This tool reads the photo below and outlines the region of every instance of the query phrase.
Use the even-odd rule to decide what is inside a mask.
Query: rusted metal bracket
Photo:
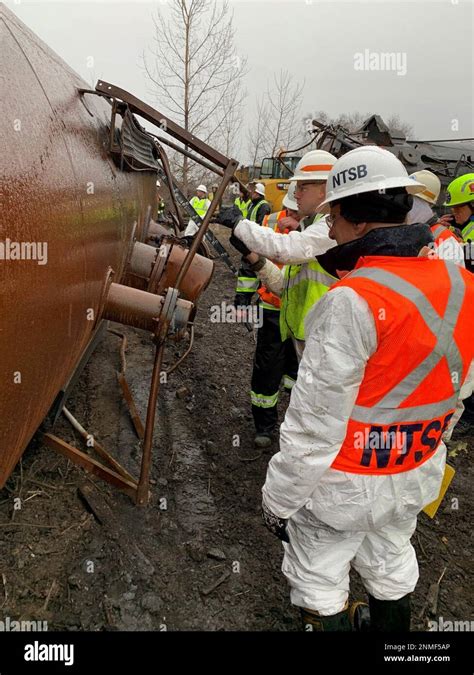
[[[209,208],[195,237],[192,245],[185,259],[175,284],[175,287],[179,290],[183,279],[188,270],[195,255],[198,250],[207,231],[217,205],[223,197],[224,192],[234,173],[238,165],[235,160],[229,160],[228,164],[225,169],[222,181],[219,186],[215,196],[211,203]]]
[[[95,440],[91,447],[112,469],[108,467],[70,444],[66,441],[49,432],[42,434],[41,439],[44,444],[61,454],[90,473],[95,475],[127,494],[137,505],[144,506],[148,504],[150,496],[149,484],[152,455],[152,445],[156,405],[160,387],[160,373],[164,350],[164,341],[158,339],[148,401],[146,423],[142,439],[142,456],[139,480],[137,480]],[[66,409],[64,409],[65,416],[86,441],[92,436],[88,433]],[[169,316],[165,322],[169,326]]]
[[[175,289],[170,289],[165,301],[163,324],[159,321],[159,332],[163,337],[156,337],[156,352],[150,387],[145,429],[141,422],[132,396],[125,378],[125,370],[126,366],[124,350],[126,343],[126,339],[124,335],[115,331],[110,331],[123,338],[121,352],[122,370],[117,374],[137,433],[142,443],[142,456],[139,480],[135,479],[100,443],[94,439],[91,447],[109,466],[98,461],[89,455],[76,448],[66,441],[49,432],[43,433],[41,438],[43,443],[64,456],[87,471],[99,477],[125,493],[138,505],[144,506],[148,504],[150,496],[149,486],[152,455],[152,445],[156,405],[160,387],[160,381],[159,377],[164,353],[164,340],[169,327],[173,320],[177,299],[177,293]],[[92,437],[65,407],[62,412],[68,420],[87,443]]]
[[[127,345],[127,340],[126,335],[110,328],[109,333],[116,335],[122,339],[120,350],[121,366],[121,370],[116,373],[118,382],[122,391],[122,394],[129,411],[130,416],[136,433],[138,438],[143,442],[144,436],[144,427],[139,415],[137,407],[126,378],[126,358],[125,353]]]
[[[118,99],[128,104],[131,111],[138,114],[161,129],[167,134],[178,140],[218,166],[224,169],[234,160],[230,160],[219,152],[187,131],[160,112],[123,89],[107,82],[99,80],[96,85],[95,91],[112,98]]]
[[[170,183],[166,174],[161,168],[157,168],[157,172],[160,179],[168,188],[186,215],[193,220],[199,227],[202,222],[202,218],[200,217],[177,185]],[[227,251],[214,234],[211,229],[207,229],[205,236],[205,240],[213,247],[217,254],[236,277],[238,271],[233,264]],[[223,172],[218,175],[222,176]]]
[[[112,113],[110,133],[110,150],[116,153],[122,153],[123,149],[115,143],[115,118],[117,113],[124,115],[124,121],[129,121],[130,113],[135,113],[155,125],[164,133],[184,144],[186,148],[180,148],[173,143],[169,144],[175,149],[189,156],[188,147],[212,162],[219,168],[215,170],[222,179],[216,194],[203,220],[200,225],[198,235],[194,240],[199,242],[197,247],[192,246],[184,266],[186,272],[191,261],[202,242],[205,235],[212,245],[217,240],[212,233],[208,234],[209,224],[229,182],[236,179],[234,175],[238,165],[237,161],[226,157],[170,119],[160,112],[121,88],[107,82],[99,80],[96,85],[96,94],[110,97],[112,108]],[[155,169],[161,178],[165,177],[180,229],[182,225],[178,205],[177,190],[170,172],[166,154],[160,145],[161,141],[167,143],[166,139],[142,130],[142,135],[148,135],[150,140],[155,139],[156,150],[163,165],[163,170],[156,161]],[[235,274],[236,272],[225,249],[220,245],[219,254]],[[193,156],[193,160],[203,164],[198,157]],[[137,144],[141,132],[135,130],[137,137]],[[211,166],[204,161],[205,166],[212,170]],[[147,166],[153,165],[150,159]],[[194,220],[198,214],[192,214]],[[131,130],[133,125],[129,124]]]
[[[107,284],[108,290],[102,312],[98,318],[110,319],[151,332],[156,346],[155,360],[151,379],[145,427],[142,434],[142,454],[139,480],[135,480],[125,468],[94,439],[91,447],[109,466],[105,465],[51,433],[42,433],[43,442],[86,470],[98,476],[126,493],[139,505],[145,506],[149,500],[149,482],[152,454],[152,443],[157,399],[160,387],[160,373],[163,357],[165,341],[170,331],[177,336],[187,327],[194,306],[192,302],[178,298],[178,291],[172,287],[164,297],[112,282]],[[63,413],[86,442],[93,438],[65,408]],[[136,428],[140,430],[138,413],[136,410]],[[122,350],[122,374],[125,369],[124,354]],[[108,278],[112,279],[111,270]]]
[[[88,472],[93,474],[108,482],[125,493],[137,503],[137,497],[138,483],[134,480],[129,480],[122,474],[107,467],[83,452],[74,447],[54,434],[48,432],[42,434],[41,439],[44,444],[63,455],[75,464],[79,465]],[[121,467],[124,472],[126,470]]]

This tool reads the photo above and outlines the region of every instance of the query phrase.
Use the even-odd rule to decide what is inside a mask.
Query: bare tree
[[[251,166],[255,166],[262,158],[269,155],[269,147],[268,130],[267,126],[268,122],[268,107],[266,97],[260,97],[256,103],[256,121],[254,126],[249,129],[247,136],[247,148]]]
[[[269,116],[268,123],[268,133],[271,144],[271,157],[275,155],[280,148],[289,148],[300,137],[301,131],[299,125],[299,121],[301,114],[301,105],[304,87],[304,83],[293,82],[290,73],[282,70],[278,76],[274,76],[273,87],[267,90]]]
[[[256,109],[256,120],[254,125],[249,131],[247,140],[248,152],[253,165],[266,156],[275,156],[280,149],[288,149],[301,138],[301,106],[304,88],[304,84],[294,80],[289,72],[281,70],[279,74],[275,75],[272,82],[267,83],[267,90],[265,96],[257,100]]]
[[[226,1],[217,3],[213,0],[171,0],[166,6],[158,8],[153,18],[155,29],[154,43],[149,54],[143,56],[144,68],[152,84],[151,89],[160,110],[167,114],[192,134],[217,147],[229,147],[229,139],[236,136],[239,120],[238,110],[243,100],[242,81],[246,68],[246,59],[237,56],[234,41],[233,16]],[[173,159],[183,190],[187,194],[197,175],[195,167],[188,158],[175,154]]]
[[[398,114],[394,114],[387,118],[386,123],[391,132],[395,130],[400,131],[405,135],[407,139],[413,137],[414,130],[412,126],[408,123],[401,120]]]
[[[240,143],[241,141],[239,130],[241,125],[243,106],[247,93],[240,87],[236,90],[230,91],[223,100],[221,111],[222,122],[219,128],[219,139],[216,146],[223,154],[229,157],[238,157],[241,153]]]

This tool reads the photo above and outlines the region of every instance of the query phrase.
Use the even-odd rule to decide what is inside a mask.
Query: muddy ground
[[[135,507],[128,497],[86,473],[34,439],[0,495],[0,620],[46,620],[50,630],[192,630],[295,631],[300,629],[298,613],[289,603],[289,594],[280,570],[282,552],[280,543],[261,526],[260,492],[269,458],[278,445],[261,455],[253,447],[253,428],[248,395],[254,341],[243,325],[210,322],[210,307],[233,299],[234,281],[226,267],[218,261],[212,282],[202,299],[197,316],[195,347],[187,359],[162,387],[154,447],[152,498],[148,508]],[[426,628],[426,601],[429,588],[443,573],[436,614],[446,620],[471,620],[474,597],[468,574],[473,555],[470,506],[473,472],[468,450],[473,448],[474,428],[462,423],[453,438],[450,461],[458,473],[434,521],[422,514],[414,541],[420,564],[420,580],[413,598],[413,630]],[[115,371],[119,368],[119,338],[108,333],[88,364],[67,405],[84,426],[134,474],[138,473],[138,443],[116,383]],[[144,419],[153,352],[148,334],[125,329],[129,342],[127,354],[127,376]],[[79,436],[62,417],[54,429],[56,434],[84,449]],[[171,365],[183,347],[174,345],[167,349],[166,362]],[[352,586],[354,597],[366,597],[356,574]],[[287,399],[282,393],[279,410],[283,417]],[[227,232],[214,231],[225,241]]]

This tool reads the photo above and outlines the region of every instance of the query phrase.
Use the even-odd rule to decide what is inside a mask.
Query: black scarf
[[[337,270],[344,271],[350,271],[354,269],[360,257],[369,256],[417,257],[421,249],[434,241],[430,227],[426,224],[412,224],[378,228],[370,231],[362,237],[330,249],[323,255],[317,256],[317,260],[327,272],[337,277]]]

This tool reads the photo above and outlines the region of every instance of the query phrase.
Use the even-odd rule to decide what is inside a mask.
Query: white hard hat
[[[326,181],[330,171],[337,160],[337,158],[327,151],[321,150],[314,150],[305,154],[298,163],[293,176],[289,181]]]
[[[197,187],[196,191],[201,191],[207,194],[207,189],[205,185],[202,184]]]
[[[422,184],[410,178],[403,164],[390,152],[377,146],[365,145],[350,151],[339,158],[329,174],[326,191],[326,199],[320,206],[357,194],[400,187],[406,187],[408,193],[413,194],[421,192],[424,188]]]
[[[156,187],[161,187],[161,184],[159,180],[156,180]]]
[[[263,196],[264,198],[265,196],[265,187],[263,183],[259,182],[255,184],[254,191]]]
[[[298,206],[295,200],[296,182],[294,182],[289,184],[288,190],[284,198],[283,197],[282,205],[287,208],[296,211],[298,210]]]
[[[424,185],[425,189],[417,194],[417,197],[433,205],[436,205],[441,189],[441,180],[433,172],[424,169],[410,174],[410,178]]]

